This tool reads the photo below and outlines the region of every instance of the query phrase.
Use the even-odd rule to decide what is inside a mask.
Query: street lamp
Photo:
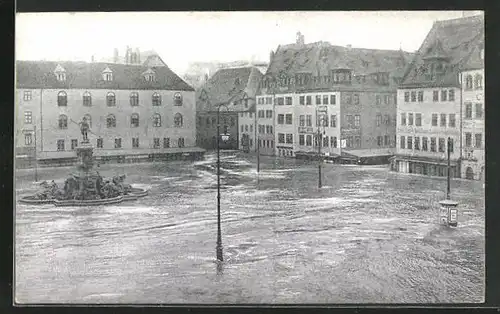
[[[221,233],[221,229],[220,206],[220,147],[219,142],[220,144],[219,137],[226,143],[229,138],[229,134],[225,133],[220,135],[220,108],[224,106],[228,112],[229,108],[224,104],[220,104],[217,108],[217,235],[216,254],[217,260],[221,262],[223,261],[223,254]]]
[[[324,132],[325,125],[324,125],[326,118],[325,120],[325,116],[327,112],[327,108],[326,106],[322,106],[316,109],[317,124],[318,126],[317,132],[318,152],[318,188],[322,188],[322,184],[321,163],[322,159],[321,156],[322,134],[320,129],[322,125],[323,127],[323,134],[325,131]]]

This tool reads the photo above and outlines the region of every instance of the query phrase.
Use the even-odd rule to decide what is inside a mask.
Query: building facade
[[[463,129],[465,128],[464,112],[464,102],[467,98],[469,104],[475,96],[476,90],[469,90],[465,91],[460,83],[460,72],[473,59],[482,40],[484,29],[484,22],[482,16],[470,17],[436,22],[421,46],[410,67],[407,68],[404,79],[398,90],[397,153],[391,164],[392,169],[399,172],[420,174],[434,176],[447,176],[447,154],[450,149],[451,176],[460,178],[464,173],[462,162],[464,149]],[[466,143],[472,145],[470,141]]]
[[[79,123],[85,118],[90,125],[89,139],[95,148],[94,155],[98,158],[106,156],[124,156],[142,153],[168,153],[200,150],[195,147],[195,91],[166,67],[152,68],[135,65],[71,62],[42,62],[20,61],[17,64],[17,136],[16,147],[20,155],[29,147],[36,147],[37,159],[41,160],[64,159],[76,159],[75,149],[82,139]]]
[[[227,142],[219,141],[220,147],[224,149],[231,149],[249,151],[255,151],[255,98],[258,90],[262,75],[258,69],[253,67],[244,67],[242,68],[236,68],[222,69],[216,72],[197,92],[197,142],[199,146],[208,149],[216,149],[217,139],[217,111],[220,106],[220,134],[229,134],[229,139]]]
[[[324,42],[304,44],[304,37],[299,33],[295,44],[280,46],[276,52],[272,52],[270,66],[263,80],[257,102],[257,112],[267,112],[258,116],[257,124],[273,125],[275,148],[268,148],[264,142],[270,135],[266,132],[259,133],[263,150],[281,156],[297,157],[302,156],[316,156],[320,150],[322,155],[333,157],[347,155],[364,156],[368,153],[374,155],[390,155],[395,148],[395,137],[396,91],[410,54],[400,51],[387,51],[334,46]],[[268,110],[273,110],[272,122],[269,118]]]

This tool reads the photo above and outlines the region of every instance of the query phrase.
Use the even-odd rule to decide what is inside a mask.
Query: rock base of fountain
[[[88,142],[84,142],[77,149],[77,155],[79,159],[79,163],[76,170],[65,180],[63,188],[60,188],[54,181],[50,182],[45,181],[41,183],[42,190],[34,195],[26,196],[20,199],[20,203],[31,204],[53,204],[57,206],[90,206],[114,204],[124,201],[132,200],[149,195],[145,189],[134,188],[129,184],[124,184],[125,175],[117,176],[110,179],[104,179],[97,171],[93,170],[93,147]]]

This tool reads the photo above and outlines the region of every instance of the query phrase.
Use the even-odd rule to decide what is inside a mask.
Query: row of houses
[[[484,20],[481,15],[435,22],[417,53],[410,53],[399,50],[378,50],[335,46],[325,42],[305,43],[303,34],[298,33],[296,43],[280,46],[270,54],[269,66],[264,75],[252,67],[218,70],[197,92],[197,144],[206,149],[213,149],[216,145],[217,110],[220,109],[220,133],[229,133],[231,140],[223,147],[256,152],[262,154],[300,158],[317,157],[319,153],[326,158],[364,163],[390,162],[393,171],[441,176],[446,175],[447,153],[449,142],[453,176],[474,179],[484,179]]]

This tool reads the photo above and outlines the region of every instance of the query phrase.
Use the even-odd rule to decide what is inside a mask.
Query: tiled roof
[[[401,87],[415,87],[458,86],[458,71],[467,66],[468,62],[473,62],[478,57],[471,54],[478,54],[481,52],[477,48],[484,40],[484,18],[482,15],[469,17],[435,22],[423,43],[412,61],[411,65],[407,69]],[[428,70],[423,67],[426,57],[446,57],[448,64],[442,75],[436,75],[430,76]]]
[[[310,73],[314,76],[322,76],[334,69],[351,69],[354,75],[365,75],[380,72],[390,72],[391,76],[402,77],[404,67],[412,57],[411,53],[400,51],[402,50],[382,50],[334,46],[326,42],[319,42],[302,45],[300,44],[292,44],[278,47],[272,58],[271,62],[265,76],[277,76],[283,73],[290,77],[298,73]]]
[[[138,65],[131,65],[107,63],[94,63],[63,61],[59,62],[55,61],[16,61],[16,79],[18,88],[70,89],[72,88],[95,89],[143,89],[166,90],[194,91],[194,89],[173,72],[168,66],[160,67],[150,67],[155,73],[155,79],[152,83],[145,80],[143,74],[149,67]],[[66,70],[66,80],[62,82],[58,81],[54,73],[58,64]],[[113,81],[103,81],[102,73],[107,67],[113,72]]]
[[[238,101],[246,96],[247,98],[254,99],[259,88],[259,84],[262,77],[261,71],[254,67],[243,67],[241,68],[236,68],[220,69],[197,91],[196,95],[197,111],[212,111],[216,110],[216,106],[220,104],[227,104],[230,111],[249,111],[252,107],[245,108],[243,104]]]

